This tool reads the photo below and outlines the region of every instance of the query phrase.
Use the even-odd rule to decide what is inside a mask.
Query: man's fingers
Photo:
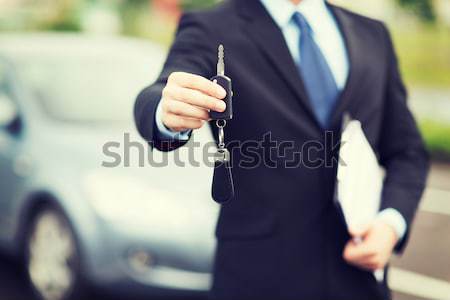
[[[168,112],[177,115],[190,118],[204,120],[209,120],[209,115],[207,111],[198,107],[179,101],[168,101],[163,104],[163,109]]]
[[[360,243],[362,244],[357,244],[350,240],[344,250],[344,258],[348,261],[356,262],[358,261],[362,261],[366,259],[368,259],[376,254],[376,253],[375,249],[368,244],[364,242]]]
[[[171,114],[169,114],[165,116],[164,121],[164,125],[172,129],[198,129],[202,127],[204,123],[204,121],[202,120],[186,118],[177,115]]]
[[[182,72],[173,72],[169,77],[168,82],[174,82],[178,85],[186,88],[193,89],[200,91],[211,96],[215,97],[219,99],[223,99],[226,95],[226,91],[219,85],[201,76],[193,74]]]
[[[350,262],[350,263],[355,265],[364,269],[373,271],[375,270],[384,268],[385,264],[379,255],[373,255],[373,256],[358,261],[352,262]]]
[[[388,226],[383,226],[383,223],[375,223],[367,230],[362,230],[364,237],[360,243],[356,243],[352,240],[348,242],[344,250],[343,257],[349,263],[368,270],[374,270],[382,268],[387,264],[397,239],[392,229]],[[357,232],[359,228],[353,228],[352,235],[361,237],[361,231]]]
[[[209,110],[223,112],[226,108],[225,102],[221,100],[226,96],[225,90],[220,86],[212,82],[207,79],[197,75],[181,72],[174,72],[169,76],[167,84],[163,90],[162,109],[163,107],[163,124],[174,131],[181,131],[187,129],[196,129],[201,128],[205,121],[209,119]]]
[[[377,255],[368,251],[363,251],[355,250],[351,248],[353,246],[350,246],[345,248],[344,255],[344,259],[350,264],[366,270],[372,271],[378,269],[378,266]]]
[[[350,262],[350,264],[352,264],[357,267],[368,271],[374,271],[380,269],[377,265],[366,263],[356,263]]]
[[[375,270],[384,268],[385,264],[377,255],[369,260],[363,262],[363,263],[365,266],[367,268],[374,271]]]
[[[371,227],[371,224],[367,224],[363,225],[349,226],[349,232],[352,237],[356,238],[364,238],[368,233]]]
[[[190,89],[177,86],[168,86],[163,91],[164,95],[169,96],[169,97],[179,101],[184,102],[200,107],[210,110],[221,112],[225,110],[226,106],[225,102],[216,98],[203,93],[197,90]]]

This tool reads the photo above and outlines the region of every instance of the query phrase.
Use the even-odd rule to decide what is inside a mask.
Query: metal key
[[[224,88],[226,92],[226,96],[223,100],[226,104],[226,110],[223,112],[210,111],[210,118],[213,120],[228,120],[232,119],[232,94],[233,96],[232,88],[231,79],[225,75],[224,52],[224,48],[222,44],[218,46],[218,50],[217,74],[217,75],[211,78],[211,82],[212,81],[218,84],[223,88]]]
[[[218,56],[217,71],[217,75],[219,75],[224,76],[225,74],[224,55],[224,48],[222,44],[220,44],[218,48]]]

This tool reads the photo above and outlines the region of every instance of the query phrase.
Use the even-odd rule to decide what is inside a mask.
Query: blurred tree
[[[423,20],[427,22],[434,22],[436,18],[432,0],[397,0],[401,6],[411,10],[416,14]]]
[[[126,6],[136,6],[145,5],[149,3],[149,0],[121,0],[123,1],[119,1]]]
[[[123,24],[123,33],[126,35],[144,35],[141,33],[142,29],[141,19],[144,15],[148,17],[149,11],[149,0],[124,0],[120,2],[118,7],[120,16],[121,16]]]
[[[218,0],[181,0],[181,4],[182,8],[187,10],[191,9],[195,9],[208,7],[220,1]]]
[[[37,9],[35,16],[30,18],[31,23],[36,27],[42,30],[69,31],[81,31],[80,22],[80,14],[84,1],[70,0],[50,0],[46,2],[47,8],[50,8],[52,12],[47,15],[41,15]],[[28,0],[30,4],[37,8],[37,2],[30,1]]]

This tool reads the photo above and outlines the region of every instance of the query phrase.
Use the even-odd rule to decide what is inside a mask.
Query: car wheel
[[[79,257],[79,252],[74,233],[65,215],[59,210],[48,206],[39,210],[33,219],[26,235],[25,246],[25,266],[31,288],[40,299],[47,300],[61,300],[78,299],[81,290],[81,283]]]

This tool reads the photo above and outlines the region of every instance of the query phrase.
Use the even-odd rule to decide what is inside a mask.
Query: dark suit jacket
[[[249,153],[267,154],[270,144],[249,142],[233,153],[233,167],[236,195],[232,201],[222,206],[216,232],[218,243],[215,263],[212,295],[214,299],[236,300],[268,299],[277,300],[300,299],[328,299],[337,300],[386,299],[390,297],[385,283],[379,284],[370,273],[348,265],[342,258],[343,248],[349,238],[344,224],[333,201],[336,167],[316,166],[314,158],[331,158],[336,150],[331,147],[310,151],[309,161],[294,168],[285,167],[286,160],[298,162],[301,158],[293,153],[312,141],[324,144],[326,135],[314,115],[299,73],[280,30],[258,0],[230,0],[209,11],[186,13],[181,19],[176,37],[161,74],[155,83],[143,90],[137,98],[135,116],[138,130],[154,147],[166,151],[180,147],[184,142],[163,143],[155,135],[154,115],[163,88],[170,73],[177,71],[191,72],[209,78],[215,74],[218,43],[225,44],[226,74],[233,79],[234,101],[234,117],[226,127],[227,142],[261,141],[267,132],[278,143],[274,150],[286,154],[277,156],[272,160],[245,168],[239,165],[242,161],[249,162]],[[334,6],[329,5],[345,38],[350,64],[350,75],[346,86],[333,113],[329,130],[339,138],[341,120],[344,112],[361,121],[365,134],[387,172],[384,187],[382,209],[391,207],[399,211],[410,226],[423,191],[428,167],[427,154],[413,117],[406,104],[406,92],[399,73],[397,61],[389,34],[381,23]],[[292,141],[297,149],[287,148],[283,141]],[[399,252],[405,245],[406,237],[397,246]]]

